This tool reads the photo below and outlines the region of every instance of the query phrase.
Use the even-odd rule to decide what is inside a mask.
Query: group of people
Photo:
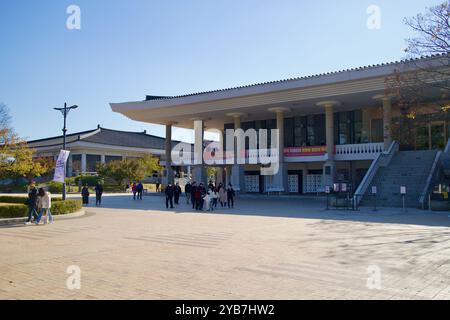
[[[166,208],[169,208],[169,204],[170,204],[170,208],[174,208],[174,201],[176,206],[177,204],[178,206],[181,193],[182,195],[182,190],[178,183],[177,182],[174,186],[170,183],[169,183],[165,190],[166,200]]]
[[[134,182],[131,187],[131,190],[133,194],[133,200],[139,199],[137,200],[142,200],[142,199],[144,188],[143,183],[139,181],[138,183]]]
[[[53,223],[54,221],[53,217],[51,213],[51,193],[47,191],[43,188],[37,188],[35,182],[31,182],[28,188],[28,196],[27,200],[28,210],[28,217],[25,223],[27,225],[31,225],[33,221],[38,226],[43,217],[43,224]]]
[[[95,187],[96,201],[96,206],[101,206],[102,201],[102,197],[104,189],[102,184],[99,182],[98,182]],[[81,192],[83,205],[88,205],[89,203],[89,199],[90,195],[89,188],[87,184],[83,187]]]
[[[196,182],[190,183],[189,181],[185,186],[186,204],[192,204],[192,209],[199,211],[213,211],[220,204],[222,208],[228,206],[228,208],[234,208],[234,203],[235,191],[230,183],[227,187],[222,183],[217,186],[210,181],[207,187],[202,183],[197,184]],[[166,198],[166,208],[173,208],[173,198],[175,198],[175,205],[179,204],[179,198],[182,193],[181,188],[178,183],[175,185],[169,184],[166,188],[165,192]]]

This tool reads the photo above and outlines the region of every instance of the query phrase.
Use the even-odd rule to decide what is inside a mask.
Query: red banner
[[[291,157],[312,156],[321,156],[325,154],[326,154],[326,146],[307,146],[303,147],[295,147],[285,148],[284,151],[284,155],[287,157]]]

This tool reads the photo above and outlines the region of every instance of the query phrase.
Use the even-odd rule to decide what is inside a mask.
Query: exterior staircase
[[[400,151],[396,152],[388,166],[379,168],[370,185],[377,187],[376,206],[400,207],[403,205],[400,190],[400,186],[406,186],[405,207],[420,207],[419,199],[427,183],[427,180],[429,175],[438,151],[432,150],[428,151]],[[360,205],[365,206],[373,206],[375,201],[371,193],[373,188],[369,187],[364,194]]]

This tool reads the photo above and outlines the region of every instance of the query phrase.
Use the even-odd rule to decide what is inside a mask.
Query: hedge
[[[0,203],[10,203],[11,205],[0,206],[0,218],[7,218],[26,217],[28,213],[28,208],[26,205],[22,205],[26,200],[26,198],[20,197],[10,197],[2,196],[0,199]],[[61,215],[73,213],[78,211],[82,209],[82,200],[67,200],[63,201],[59,198],[52,198],[52,204],[51,213],[54,215]]]
[[[28,207],[24,205],[15,205],[11,204],[13,205],[0,206],[0,218],[16,218],[27,217],[28,211]]]
[[[0,203],[7,203],[22,204],[26,204],[27,198],[27,197],[9,196],[0,196]],[[52,197],[52,202],[55,202],[62,201],[62,198],[58,198]]]
[[[52,204],[51,212],[55,215],[61,215],[73,213],[78,211],[82,209],[82,201],[80,200],[66,200],[64,201],[58,201]]]

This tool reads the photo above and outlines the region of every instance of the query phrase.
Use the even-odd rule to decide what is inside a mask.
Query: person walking
[[[218,195],[217,188],[213,188],[211,191],[212,205],[213,208],[217,208],[218,202],[218,197],[219,197]]]
[[[203,197],[201,186],[202,185],[201,182],[199,186],[195,188],[194,196],[195,200],[195,210],[197,210],[197,211],[202,209],[202,205],[203,201],[202,197]]]
[[[191,189],[191,195],[192,209],[195,209],[196,205],[196,196],[197,188],[198,188],[195,181],[194,183],[193,181]]]
[[[168,210],[169,206],[169,202],[170,204],[170,208],[172,209],[174,208],[173,204],[174,188],[171,183],[169,183],[165,190],[166,200],[166,207]]]
[[[211,200],[210,191],[208,191],[202,196],[204,205],[206,211],[211,211]],[[203,207],[201,210],[203,211]]]
[[[137,186],[137,196],[139,200],[142,200],[143,190],[144,189],[143,186],[142,182],[140,180]]]
[[[182,192],[182,190],[180,186],[179,187],[179,183],[176,183],[175,187],[174,185],[174,195],[175,205],[178,205],[179,203],[179,199]]]
[[[37,203],[38,191],[37,189],[34,181],[32,181],[29,186],[28,189],[28,196],[27,200],[28,210],[28,217],[25,223],[25,225],[30,225],[34,217],[35,221],[36,220],[38,216],[37,209]]]
[[[89,195],[90,197],[89,189],[87,184],[86,183],[81,192],[83,205],[88,205],[89,203]]]
[[[101,206],[102,202],[102,197],[104,189],[102,183],[101,185],[100,181],[98,182],[97,183],[95,188],[96,196],[96,206]]]
[[[200,183],[199,188],[200,195],[199,202],[199,210],[202,211],[205,204],[205,201],[203,200],[207,192],[207,191],[204,184],[202,183]]]
[[[137,186],[135,182],[132,184],[132,185],[133,200],[136,200]]]
[[[38,218],[34,224],[39,225],[40,221],[44,215],[44,224],[50,223],[51,225],[54,221],[54,220],[50,210],[51,208],[51,194],[50,192],[46,192],[43,188],[39,188],[38,192],[37,205],[39,212]]]
[[[158,182],[160,181],[156,182],[156,193],[159,193],[161,191],[160,188],[160,182]]]
[[[219,201],[221,205],[221,207],[223,207],[227,205],[227,192],[223,184],[221,182],[219,185],[219,193],[218,191],[219,197]]]
[[[229,183],[227,190],[227,198],[228,208],[234,208],[234,202],[235,192],[233,188],[231,183]]]
[[[185,186],[185,187],[186,202],[189,206],[191,197],[192,186],[189,181],[188,181]]]

